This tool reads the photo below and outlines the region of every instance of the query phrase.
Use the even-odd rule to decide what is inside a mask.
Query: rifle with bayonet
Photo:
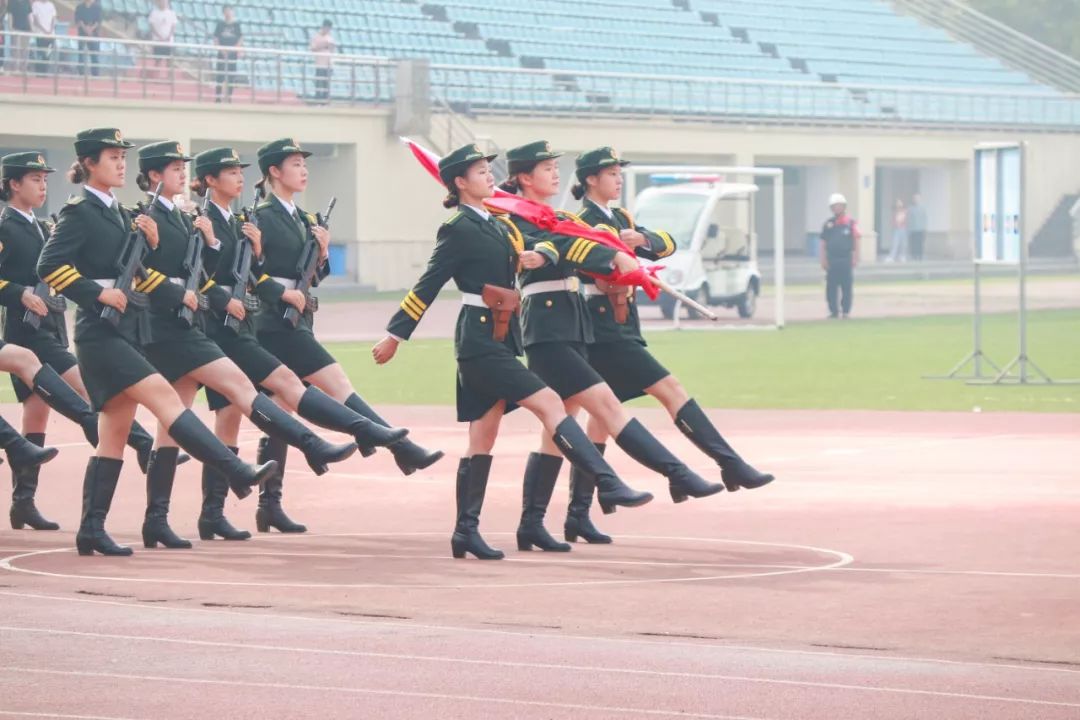
[[[295,289],[301,292],[305,298],[305,309],[309,309],[313,312],[318,311],[318,299],[310,294],[310,290],[318,281],[318,273],[321,262],[321,250],[318,242],[310,226],[308,232],[309,239],[302,253],[297,265],[297,277]],[[293,328],[297,327],[303,314],[290,304],[283,317],[284,321]],[[331,215],[336,204],[336,197],[332,197],[325,213],[317,216],[317,224],[321,227],[328,229]]]
[[[244,306],[245,312],[256,312],[259,308],[259,302],[257,297],[248,292],[249,285],[254,285],[256,281],[251,270],[253,259],[253,246],[250,240],[241,233],[239,239],[239,243],[231,273],[233,280],[231,299],[240,301]],[[246,221],[258,227],[258,222],[255,211],[262,197],[262,190],[257,187],[253,203],[250,208],[242,212]],[[241,320],[229,314],[225,313],[224,328],[235,334],[239,333]]]
[[[149,306],[149,301],[146,295],[133,289],[133,284],[137,276],[146,272],[142,262],[148,251],[146,236],[141,229],[136,228],[129,236],[117,260],[119,272],[114,287],[123,291],[130,305],[144,308]],[[100,317],[114,326],[118,326],[124,313],[108,305],[102,311]],[[157,201],[163,188],[163,183],[159,183],[152,196],[148,208],[152,208]]]
[[[204,240],[201,233],[197,228],[193,228],[185,255],[183,266],[187,275],[184,286],[185,293],[189,291],[195,293],[198,302],[197,309],[201,311],[209,310],[209,302],[207,297],[199,291],[204,273],[204,264],[202,254]],[[194,325],[195,311],[186,305],[182,305],[177,312],[179,321],[184,327],[190,328]],[[209,190],[205,196],[201,210],[196,210],[196,215],[205,217],[210,199]]]

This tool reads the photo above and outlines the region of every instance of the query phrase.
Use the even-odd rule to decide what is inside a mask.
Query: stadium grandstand
[[[2,148],[43,147],[65,159],[68,138],[89,116],[151,140],[172,120],[187,123],[175,131],[196,150],[227,140],[250,153],[264,138],[291,133],[318,150],[312,163],[320,172],[308,194],[359,196],[352,210],[342,208],[334,273],[387,290],[406,283],[426,253],[437,213],[411,211],[392,189],[421,182],[395,141],[399,133],[425,138],[438,152],[473,138],[496,149],[543,135],[570,152],[601,144],[617,145],[629,157],[649,162],[781,167],[785,171],[784,244],[793,255],[812,253],[829,193],[843,190],[871,237],[888,237],[892,200],[921,192],[928,204],[927,256],[944,261],[970,258],[971,149],[979,140],[1023,140],[1029,143],[1029,217],[1035,255],[1074,256],[1073,224],[1080,174],[1071,160],[1080,146],[1080,64],[951,0],[600,0],[590,3],[556,0],[498,4],[467,0],[317,0],[299,5],[281,0],[240,0],[230,3],[243,30],[243,51],[224,68],[212,36],[226,3],[177,0],[171,5],[179,18],[169,72],[155,71],[146,0],[103,0],[105,21],[96,76],[91,74],[72,30],[72,1],[59,2],[58,43],[47,68],[33,61],[20,71],[7,60],[0,81],[4,102],[30,112],[61,108],[62,112],[0,128]],[[310,40],[327,18],[337,45],[330,82],[323,91]],[[868,264],[889,248],[882,239],[863,249]],[[223,81],[229,84],[229,112],[214,106]]]

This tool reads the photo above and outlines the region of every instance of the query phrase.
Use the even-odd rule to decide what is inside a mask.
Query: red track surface
[[[582,546],[562,556],[513,551],[522,469],[537,426],[522,412],[507,418],[481,529],[509,555],[502,563],[450,559],[454,457],[465,436],[447,408],[395,408],[387,413],[422,442],[446,448],[450,456],[428,472],[402,479],[384,452],[369,460],[354,459],[319,480],[293,462],[286,487],[286,508],[313,529],[307,536],[262,535],[246,543],[198,542],[192,551],[142,550],[129,559],[81,558],[74,554],[81,476],[88,450],[68,423],[55,420],[49,441],[71,445],[44,471],[38,505],[65,528],[59,533],[0,530],[0,711],[4,717],[143,718],[621,718],[674,716],[784,720],[855,718],[1080,718],[1080,473],[1076,469],[1080,416],[781,412],[714,412],[719,425],[755,463],[779,474],[778,483],[760,490],[671,505],[660,482],[616,452],[609,454],[628,482],[657,492],[655,503],[596,520],[618,540],[611,547]],[[107,525],[119,540],[136,543],[143,509],[143,483],[131,459]],[[182,467],[170,516],[177,531],[195,538],[199,467]],[[717,475],[657,411],[640,415],[698,470]],[[253,498],[226,507],[235,524],[253,529]],[[549,529],[560,529],[566,495],[564,473],[549,518]]]

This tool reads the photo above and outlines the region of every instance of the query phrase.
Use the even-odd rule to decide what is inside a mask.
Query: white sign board
[[[1023,238],[1022,208],[1023,202],[1023,160],[1022,145],[981,145],[975,149],[975,241],[974,256],[977,263],[1019,264]]]

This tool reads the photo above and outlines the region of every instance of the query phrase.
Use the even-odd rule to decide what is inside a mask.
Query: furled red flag
[[[634,252],[616,235],[575,221],[559,217],[553,208],[496,188],[495,196],[484,201],[485,205],[492,209],[514,214],[543,229],[556,234],[577,238],[581,237],[633,256]],[[631,286],[640,286],[650,299],[655,300],[660,291],[653,281],[653,277],[660,267],[652,266],[647,269],[640,268],[630,273],[605,275],[590,274],[616,284]],[[438,168],[439,156],[411,139],[402,137],[401,141],[408,146],[414,156],[429,174],[441,184]]]

